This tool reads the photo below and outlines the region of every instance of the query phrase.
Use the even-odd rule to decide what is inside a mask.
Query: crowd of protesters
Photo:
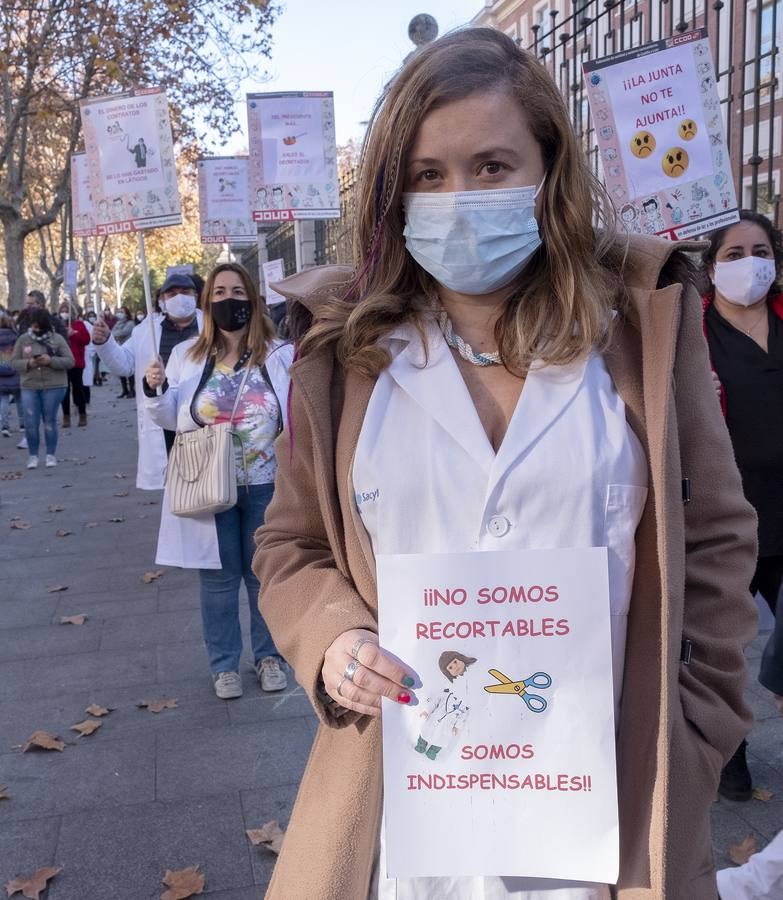
[[[275,285],[287,299],[284,340],[247,272],[235,262],[216,265],[204,282],[176,271],[159,287],[154,314],[136,323],[128,307],[100,317],[65,302],[53,316],[34,291],[18,316],[0,316],[0,429],[10,438],[14,406],[33,469],[37,466],[42,421],[47,466],[56,465],[58,409],[69,427],[71,400],[86,427],[89,386],[108,372],[120,378],[120,399],[136,398],[138,427],[137,488],[165,491],[155,562],[197,570],[204,641],[215,695],[224,701],[242,696],[239,596],[242,583],[249,597],[251,650],[258,682],[267,693],[286,689],[288,665],[307,693],[322,723],[269,891],[269,898],[307,897],[601,900],[614,896],[714,899],[717,889],[710,848],[709,809],[717,793],[741,802],[752,795],[745,740],[752,719],[744,700],[744,647],[757,633],[754,593],[760,593],[776,618],[759,675],[783,713],[783,616],[778,607],[783,565],[783,241],[768,219],[751,212],[710,236],[699,257],[663,240],[618,232],[604,195],[587,169],[556,86],[534,58],[497,30],[472,29],[445,37],[418,52],[386,87],[370,123],[358,184],[355,267],[316,267]],[[416,672],[378,643],[374,557],[378,555],[606,546],[629,566],[609,571],[620,809],[620,868],[617,886],[523,878],[387,877],[382,822],[380,702],[415,703]],[[232,499],[188,504],[176,493],[184,480],[209,497],[215,486],[185,472],[206,442],[228,431]],[[768,898],[760,871],[783,873],[776,842],[755,866],[720,879],[725,898]],[[621,500],[621,527],[606,532],[604,502],[610,487]],[[358,509],[356,497],[366,483],[383,486],[379,509]],[[506,510],[504,530],[491,531],[486,504]],[[531,391],[536,397],[523,421],[514,412]],[[564,372],[573,384],[565,398],[555,383]],[[553,512],[547,485],[557,482],[560,502]]]

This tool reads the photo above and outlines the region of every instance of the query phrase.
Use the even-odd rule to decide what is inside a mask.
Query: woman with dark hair
[[[276,339],[266,309],[245,269],[235,263],[218,264],[207,280],[203,295],[203,331],[199,337],[175,345],[165,369],[160,358],[147,366],[144,383],[145,403],[154,421],[163,428],[183,432],[231,420],[235,404],[234,425],[238,495],[236,506],[223,512],[198,518],[182,518],[171,515],[165,495],[156,561],[160,564],[199,569],[203,631],[217,696],[223,699],[239,698],[243,692],[239,669],[242,646],[239,619],[239,589],[244,579],[251,612],[251,640],[257,676],[263,691],[282,691],[287,683],[278,653],[258,606],[259,583],[253,572],[254,533],[261,524],[273,492],[276,462],[273,444],[287,417],[288,372],[293,350]]]
[[[743,209],[738,223],[714,232],[701,259],[711,285],[703,299],[704,325],[713,371],[746,497],[757,511],[759,548],[756,568],[750,586],[751,593],[760,592],[776,617],[775,629],[766,648],[759,676],[760,682],[775,694],[783,712],[783,615],[777,613],[777,603],[783,581],[783,287],[780,280],[783,273],[783,236],[765,216]],[[752,778],[746,762],[746,741],[742,742],[722,773],[719,792],[731,800],[750,800],[752,793]]]
[[[3,312],[0,316],[0,433],[5,437],[10,437],[10,402],[14,401],[20,430],[23,430],[23,416],[19,375],[11,364],[13,349],[18,336],[12,318]]]
[[[79,414],[78,421],[78,427],[85,427],[87,423],[86,407],[88,400],[84,389],[83,378],[85,366],[86,347],[90,344],[90,333],[81,318],[81,311],[75,306],[67,301],[60,305],[59,312],[60,320],[67,331],[67,338],[74,361],[73,365],[68,371],[68,385],[62,402],[63,418],[63,427],[70,427],[71,422],[70,411],[70,404],[71,396]]]
[[[40,423],[43,419],[46,451],[46,467],[53,467],[57,465],[56,452],[58,438],[57,421],[57,412],[67,389],[68,371],[74,364],[74,359],[66,340],[52,328],[49,314],[44,308],[34,308],[29,313],[29,329],[17,339],[12,356],[11,365],[19,374],[26,436],[29,455],[27,469],[37,468],[40,437]]]
[[[308,693],[321,723],[267,896],[268,900],[351,898],[569,900],[715,900],[709,815],[720,772],[752,720],[743,700],[744,645],[754,634],[753,605],[748,590],[755,554],[755,518],[745,498],[711,383],[697,294],[677,245],[654,237],[616,234],[608,205],[576,141],[563,99],[544,65],[499,30],[469,27],[421,47],[387,85],[371,119],[363,149],[356,199],[355,266],[307,270],[274,287],[303,311],[291,321],[310,323],[291,371],[291,425],[278,442],[276,492],[259,535],[255,569],[262,584],[261,607],[278,645]],[[414,671],[378,643],[376,561],[378,554],[430,554],[607,547],[611,632],[606,661],[613,671],[619,814],[619,873],[616,885],[512,877],[491,869],[466,879],[442,868],[432,877],[388,878],[384,864],[381,703],[413,704]],[[530,819],[495,835],[504,842],[525,841],[539,823]]]

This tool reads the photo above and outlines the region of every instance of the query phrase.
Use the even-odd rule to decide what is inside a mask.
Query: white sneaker
[[[274,656],[270,656],[264,658],[257,663],[256,668],[257,675],[263,691],[268,692],[273,692],[285,690],[287,686],[287,678],[281,666],[279,658]]]
[[[243,690],[240,675],[236,672],[231,671],[218,673],[214,681],[214,687],[217,697],[221,699],[234,699],[242,696]]]
[[[47,454],[46,457],[45,467],[55,467],[57,464],[57,458],[53,455]]]
[[[10,431],[7,427],[3,427],[0,431],[4,437],[10,437]]]
[[[28,449],[28,445],[27,441],[26,436],[23,436],[17,445],[18,450],[19,449]]]
[[[38,467],[39,461],[38,457],[34,456],[30,456],[27,465],[27,469],[34,469]]]

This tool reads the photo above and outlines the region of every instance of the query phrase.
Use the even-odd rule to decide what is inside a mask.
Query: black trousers
[[[760,591],[775,616],[775,625],[765,648],[760,665],[759,682],[775,694],[783,696],[783,608],[778,608],[778,601],[783,579],[783,555],[759,558],[750,592]]]
[[[63,415],[70,416],[70,403],[71,393],[73,396],[73,402],[81,416],[86,414],[86,400],[83,383],[83,369],[74,367],[68,370],[68,384],[64,398],[62,402]]]

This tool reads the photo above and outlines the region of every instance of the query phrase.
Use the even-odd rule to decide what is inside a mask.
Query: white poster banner
[[[626,231],[659,235],[674,240],[685,239],[738,221],[737,204],[709,41],[704,30],[698,30],[584,64],[584,74],[607,189]]]
[[[337,182],[337,167],[333,93],[329,92],[277,92],[247,95],[250,151],[250,198],[254,221],[269,222],[296,219],[340,218],[340,206]]]
[[[205,157],[198,160],[199,211],[201,242],[206,244],[221,243],[248,245],[256,244],[257,229],[252,217],[249,198],[249,157],[229,156],[224,157]]]
[[[80,103],[92,194],[95,208],[98,234],[114,234],[182,223],[172,136],[166,95],[161,89],[153,88],[85,100]]]
[[[73,230],[74,236],[83,237],[96,235],[95,209],[93,203],[88,164],[86,153],[71,154],[71,193]]]
[[[408,706],[384,700],[382,716],[386,855],[388,876],[522,876],[615,883],[620,868],[607,552],[605,548],[430,555],[380,555],[377,559],[380,643],[416,671],[415,700]]]
[[[276,283],[283,280],[285,276],[283,258],[271,260],[262,264],[266,302],[267,306],[275,305],[282,302],[285,302],[286,298],[270,287],[270,283]]]
[[[75,297],[77,291],[78,277],[78,261],[74,259],[64,260],[63,269],[63,291],[72,297]]]

